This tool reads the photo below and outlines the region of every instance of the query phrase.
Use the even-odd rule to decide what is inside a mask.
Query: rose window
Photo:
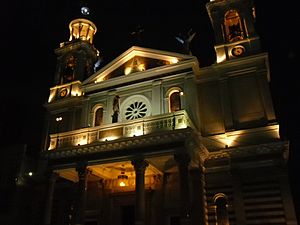
[[[145,116],[147,111],[146,104],[142,102],[135,102],[131,104],[130,105],[126,110],[125,114],[125,118],[128,120],[129,120],[141,118]]]
[[[133,95],[135,96],[128,97],[121,105],[121,114],[122,120],[126,121],[127,120],[132,120],[142,118],[151,114],[151,108],[149,100],[144,96],[142,95]]]

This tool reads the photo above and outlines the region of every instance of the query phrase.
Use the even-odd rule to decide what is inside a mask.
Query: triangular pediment
[[[148,71],[152,71],[158,68],[162,68],[171,67],[177,64],[180,65],[186,62],[193,62],[196,67],[198,63],[196,57],[190,55],[186,55],[172,52],[165,51],[133,46],[98,71],[83,82],[83,85],[93,84],[102,82],[119,77],[128,76],[139,73],[147,73]]]

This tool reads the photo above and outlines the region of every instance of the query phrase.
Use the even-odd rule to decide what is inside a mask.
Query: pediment
[[[191,62],[192,61],[197,65],[197,61],[196,57],[177,53],[158,50],[133,46],[98,71],[83,82],[83,85],[93,84],[109,80],[115,78],[125,76],[129,76],[133,74],[139,73],[143,73],[154,70],[157,68],[163,68],[171,66],[178,64],[182,64],[187,61]]]

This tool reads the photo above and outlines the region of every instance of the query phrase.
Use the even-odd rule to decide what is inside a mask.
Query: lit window
[[[244,39],[244,33],[240,16],[236,10],[230,10],[226,12],[224,20],[225,29],[226,37],[228,42],[232,42]]]
[[[65,64],[64,72],[61,83],[64,84],[70,82],[74,80],[74,72],[76,65],[76,60],[74,56],[72,55],[68,55],[70,56],[67,56]]]
[[[181,110],[181,100],[180,95],[181,97],[181,92],[177,90],[176,91],[172,91],[169,96],[169,108],[170,112],[174,112],[176,111]]]
[[[100,126],[103,122],[103,109],[104,108],[100,107],[96,109],[94,115],[94,126]]]

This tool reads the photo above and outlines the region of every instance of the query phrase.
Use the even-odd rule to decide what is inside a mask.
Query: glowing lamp
[[[171,64],[178,63],[179,60],[176,58],[172,58],[170,61]]]
[[[118,183],[120,187],[124,187],[128,185],[128,177],[123,170],[122,172],[121,170],[121,174],[119,175],[118,176]]]
[[[132,70],[132,68],[130,67],[126,67],[124,71],[125,75],[128,75]]]

